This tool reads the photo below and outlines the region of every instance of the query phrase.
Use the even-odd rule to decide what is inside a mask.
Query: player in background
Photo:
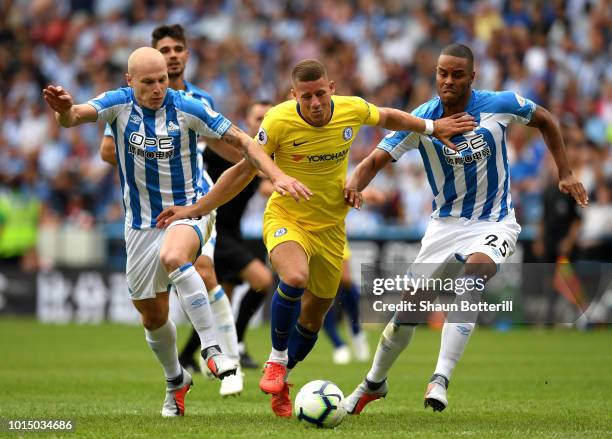
[[[505,136],[508,125],[512,123],[526,124],[539,129],[556,163],[559,175],[558,190],[571,195],[582,208],[589,202],[583,186],[574,176],[568,163],[560,130],[550,113],[529,100],[509,91],[496,92],[471,89],[475,75],[473,53],[468,47],[460,44],[451,44],[443,49],[437,63],[436,80],[438,97],[420,106],[412,112],[416,116],[435,120],[467,112],[479,123],[473,131],[453,137],[454,149],[447,148],[437,140],[413,130],[397,131],[386,136],[372,153],[359,164],[347,182],[345,190],[347,202],[358,209],[361,202],[360,194],[380,169],[409,150],[419,148],[434,197],[432,217],[422,241],[422,246],[412,269],[419,272],[425,264],[435,265],[427,275],[436,276],[458,261],[463,263],[463,280],[486,281],[496,273],[498,268],[514,251],[520,228],[516,221],[511,199]],[[416,327],[414,316],[396,313],[381,335],[372,366],[365,379],[345,401],[347,412],[359,414],[366,404],[387,394],[387,373],[399,355],[409,343]],[[475,327],[476,313],[458,322],[449,314],[443,327],[438,361],[425,393],[424,405],[440,412],[448,405],[447,390],[452,373]]]
[[[240,222],[247,205],[254,193],[259,190],[269,190],[269,196],[273,191],[269,182],[256,177],[244,190],[229,202],[217,209],[217,244],[215,256],[216,260],[216,273],[225,290],[231,297],[234,287],[244,281],[251,286],[242,299],[236,321],[236,327],[241,367],[254,369],[259,367],[250,356],[245,346],[245,335],[250,319],[260,308],[273,284],[273,276],[270,270],[245,244],[242,237],[240,226]],[[256,101],[249,106],[246,113],[246,131],[250,136],[255,136],[267,111],[273,106],[270,101]],[[235,163],[228,161],[211,149],[207,149],[204,153],[203,157],[208,173],[215,182],[222,173]],[[192,334],[192,337],[197,344],[197,334]]]
[[[213,225],[213,232],[202,248],[201,254],[194,265],[196,270],[203,280],[207,289],[211,308],[215,319],[215,328],[220,345],[224,353],[238,364],[239,360],[238,343],[231,304],[222,287],[217,280],[214,267],[214,257],[216,242],[216,227]],[[168,68],[169,88],[183,92],[188,96],[199,100],[215,111],[215,106],[212,96],[184,79],[184,73],[189,55],[184,29],[178,24],[170,26],[163,25],[156,28],[152,33],[152,47],[160,51],[166,60]],[[199,184],[206,194],[212,185],[211,179],[203,169],[201,156],[207,145],[235,163],[241,160],[242,156],[237,150],[219,139],[209,138],[198,140],[198,167],[202,169]],[[193,329],[187,342],[179,355],[179,361],[184,368],[193,371],[200,371],[199,362],[194,361],[194,356],[200,347],[200,340],[197,331]],[[116,147],[111,128],[107,124],[100,148],[101,158],[116,167]],[[230,375],[221,380],[219,393],[223,396],[239,394],[243,388],[243,375],[240,370],[236,374]]]
[[[201,102],[169,88],[166,62],[161,52],[149,47],[142,47],[133,51],[128,60],[127,87],[106,92],[83,104],[75,105],[72,97],[62,86],[48,86],[43,91],[44,100],[55,112],[56,121],[65,128],[102,120],[110,124],[117,143],[117,159],[126,215],[125,230],[127,257],[127,281],[132,302],[141,315],[147,342],[163,369],[167,384],[161,415],[167,417],[184,415],[185,395],[191,387],[191,375],[179,364],[176,346],[176,327],[168,317],[168,283],[174,283],[183,307],[201,339],[202,354],[209,369],[219,378],[236,373],[236,363],[222,353],[217,341],[205,285],[192,264],[211,231],[213,218],[209,215],[191,218],[174,223],[172,227],[162,231],[158,229],[156,217],[164,208],[175,204],[184,205],[196,203],[203,194],[197,180],[196,151],[196,134],[221,138],[242,152],[255,166],[263,171],[282,194],[288,192],[294,197],[309,197],[310,191],[295,179],[283,174],[253,140],[220,114],[213,111]]]
[[[362,125],[376,125],[391,129],[409,129],[435,135],[447,144],[452,135],[470,130],[476,125],[470,116],[460,115],[432,122],[395,109],[377,107],[358,97],[334,96],[335,84],[328,77],[324,66],[318,60],[303,60],[294,66],[291,75],[294,99],[273,107],[266,115],[256,138],[266,154],[274,154],[275,163],[288,174],[306,180],[314,194],[307,203],[297,203],[275,193],[268,202],[264,216],[264,240],[273,266],[281,280],[272,298],[271,317],[272,350],[259,386],[266,393],[272,394],[272,409],[278,416],[291,417],[292,405],[289,395],[288,374],[312,350],[326,314],[336,294],[341,275],[343,250],[346,238],[344,220],[348,210],[343,197],[350,146]],[[195,205],[166,208],[158,217],[158,227],[164,227],[176,220],[207,212],[228,201],[241,191],[255,176],[255,168],[243,161],[225,172],[211,191]]]

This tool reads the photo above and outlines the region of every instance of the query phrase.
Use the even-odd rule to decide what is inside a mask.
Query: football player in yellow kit
[[[264,215],[263,239],[280,280],[272,299],[271,318],[272,351],[259,384],[264,393],[272,394],[272,410],[279,416],[290,417],[292,408],[287,379],[289,371],[312,350],[324,318],[334,299],[341,278],[344,244],[346,238],[344,220],[350,206],[358,206],[360,192],[348,199],[344,192],[350,146],[363,125],[377,125],[390,130],[409,130],[435,136],[451,148],[450,136],[474,129],[476,125],[472,117],[464,114],[434,121],[425,120],[396,109],[376,107],[359,97],[334,96],[335,86],[322,63],[310,59],[301,61],[292,70],[292,94],[295,99],[284,102],[272,108],[265,116],[256,139],[268,154],[274,154],[275,163],[285,173],[304,183],[312,193],[308,201],[299,203],[279,191],[270,197]],[[175,206],[167,209],[158,216],[159,227],[165,227],[175,220],[203,215],[234,197],[255,175],[255,168],[244,160],[225,172],[218,180],[212,191],[192,206]]]

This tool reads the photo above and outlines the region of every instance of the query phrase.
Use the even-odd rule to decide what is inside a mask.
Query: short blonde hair
[[[292,82],[295,83],[299,81],[304,82],[315,81],[323,77],[327,77],[327,72],[325,66],[319,61],[315,59],[304,59],[296,64],[293,68],[291,74]]]

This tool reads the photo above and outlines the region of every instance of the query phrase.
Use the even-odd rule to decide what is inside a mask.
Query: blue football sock
[[[323,323],[323,327],[326,333],[330,339],[335,349],[345,344],[338,333],[336,313],[332,307],[328,312],[325,318]]]
[[[341,286],[340,288],[339,297],[341,305],[348,315],[352,333],[355,335],[361,332],[361,326],[359,320],[359,298],[360,296],[356,284],[352,283],[349,287]]]
[[[304,360],[315,344],[318,337],[318,333],[306,329],[297,322],[293,330],[289,339],[288,352],[288,359],[287,368],[290,369],[294,368],[297,362]]]
[[[304,292],[304,288],[299,288],[288,285],[281,281],[273,295],[271,306],[271,330],[272,344],[274,349],[280,351],[287,349],[290,333],[297,320],[300,310],[300,301],[301,297]]]

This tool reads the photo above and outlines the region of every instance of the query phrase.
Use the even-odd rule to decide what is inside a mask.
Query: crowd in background
[[[255,99],[284,100],[290,87],[289,73],[294,63],[303,58],[319,58],[326,64],[330,78],[336,80],[338,94],[360,96],[377,105],[410,110],[435,96],[435,61],[442,47],[454,41],[469,45],[475,51],[477,75],[474,88],[514,91],[549,109],[559,120],[575,172],[587,188],[593,204],[611,206],[612,172],[612,8],[610,1],[560,0],[403,1],[399,0],[172,0],[0,0],[0,228],[15,206],[26,206],[34,220],[49,228],[69,222],[84,227],[110,222],[121,222],[123,214],[117,174],[99,158],[98,149],[103,127],[90,124],[71,130],[59,129],[42,101],[41,90],[46,84],[62,84],[80,102],[123,84],[127,57],[133,48],[150,44],[151,31],[160,24],[182,23],[189,38],[190,59],[185,77],[213,95],[220,112],[241,125],[246,106]],[[355,234],[387,224],[423,231],[431,211],[431,193],[418,152],[413,152],[385,169],[372,184],[383,195],[378,202],[348,216],[348,231]],[[545,144],[535,130],[515,125],[508,133],[512,195],[520,224],[537,225],[542,215],[541,193],[555,176]],[[359,134],[349,157],[353,168],[386,133],[377,128],[365,128]],[[246,221],[257,223],[261,210],[254,209]]]

